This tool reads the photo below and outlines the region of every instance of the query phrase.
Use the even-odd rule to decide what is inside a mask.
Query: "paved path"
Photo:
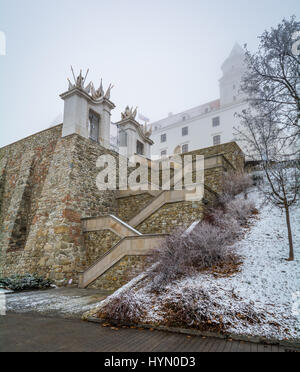
[[[35,313],[20,314],[12,313],[8,313],[8,315],[0,318],[0,352],[36,352],[226,352],[276,352],[280,351],[284,353],[285,349],[277,346],[268,346],[232,341],[233,342],[212,338],[188,337],[185,335],[154,331],[122,328],[118,330],[113,330],[110,328],[105,328],[100,325],[84,322],[77,319],[67,319],[48,317]]]

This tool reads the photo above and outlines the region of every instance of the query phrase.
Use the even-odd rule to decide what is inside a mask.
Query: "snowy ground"
[[[146,314],[138,321],[148,323],[163,324],[166,315],[163,308],[165,302],[171,299],[181,298],[186,290],[192,291],[196,294],[203,290],[208,293],[211,301],[210,314],[212,319],[222,319],[226,325],[226,332],[231,333],[279,339],[300,339],[300,212],[299,208],[294,210],[291,215],[294,240],[295,262],[286,262],[289,252],[285,220],[285,216],[277,209],[267,206],[259,208],[259,198],[257,192],[249,196],[255,199],[260,212],[258,220],[253,220],[251,229],[247,232],[243,240],[236,244],[237,253],[242,256],[243,262],[239,272],[230,277],[215,277],[211,274],[204,273],[172,283],[165,291],[158,296],[151,293],[147,284],[147,280],[143,280],[143,285],[135,285],[136,280],[107,299],[104,304],[117,296],[121,296],[130,288],[135,290],[135,301],[146,305]],[[246,309],[259,317],[260,323],[236,317]]]
[[[30,312],[36,312],[47,315],[54,316],[78,318],[82,317],[82,313],[90,310],[99,304],[109,294],[98,290],[84,290],[76,288],[59,288],[50,290],[23,292],[6,294],[6,311],[9,312],[23,313]]]

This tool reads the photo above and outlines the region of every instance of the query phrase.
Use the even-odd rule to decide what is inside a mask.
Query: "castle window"
[[[216,117],[212,119],[212,123],[213,127],[216,127],[220,125],[220,117]]]
[[[167,135],[166,134],[162,134],[161,137],[161,143],[163,143],[167,141]]]
[[[96,142],[98,142],[99,138],[99,130],[100,116],[96,113],[94,111],[90,110],[89,117],[89,135],[90,139]]]
[[[219,135],[217,135],[213,137],[213,145],[215,146],[221,144],[221,136]]]
[[[183,129],[182,127],[182,136],[185,136],[189,134],[189,128],[188,127],[184,127]]]
[[[140,155],[144,155],[144,144],[139,141],[137,141],[137,154]]]
[[[182,147],[182,153],[187,153],[189,150],[189,145],[188,144],[184,144]]]

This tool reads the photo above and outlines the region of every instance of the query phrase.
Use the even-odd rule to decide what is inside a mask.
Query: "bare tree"
[[[288,232],[289,244],[290,249],[289,260],[293,262],[294,258],[292,231],[290,216],[290,209],[296,206],[299,201],[300,185],[300,175],[299,156],[294,154],[289,154],[286,148],[286,140],[282,134],[281,130],[271,116],[261,115],[256,110],[256,116],[249,110],[244,112],[240,116],[242,120],[240,127],[236,129],[239,139],[246,144],[248,151],[248,156],[254,160],[259,160],[260,168],[265,176],[266,182],[259,186],[265,197],[266,201],[285,211]]]
[[[300,60],[299,55],[295,54],[293,46],[295,42],[294,35],[300,32],[300,22],[296,21],[296,17],[294,16],[289,20],[284,19],[277,27],[263,33],[259,38],[260,44],[257,52],[253,54],[246,49],[246,59],[248,71],[243,80],[242,91],[249,97],[252,108],[258,107],[266,115],[270,114],[279,127],[283,132],[282,134],[290,144],[298,140],[300,133],[300,95],[299,84]]]
[[[291,160],[291,161],[269,163],[271,162],[264,162],[262,166],[266,175],[267,181],[268,181],[266,185],[263,189],[265,195],[268,201],[277,207],[285,211],[286,221],[288,233],[289,247],[289,261],[294,261],[294,253],[292,231],[290,216],[290,208],[297,204],[300,190],[300,182],[299,161]]]
[[[242,90],[248,97],[249,108],[240,115],[241,121],[240,127],[236,128],[237,137],[243,143],[248,157],[260,162],[262,170],[267,181],[261,188],[268,202],[285,211],[290,251],[289,260],[294,261],[294,255],[290,209],[298,203],[300,188],[299,153],[298,143],[300,134],[300,98],[298,89],[300,81],[299,71],[300,67],[300,61],[299,56],[295,56],[292,51],[295,32],[300,30],[300,23],[293,17],[289,21],[285,20],[276,28],[264,32],[260,39],[260,44],[258,52],[253,54],[246,50],[246,61],[248,70],[243,79]]]

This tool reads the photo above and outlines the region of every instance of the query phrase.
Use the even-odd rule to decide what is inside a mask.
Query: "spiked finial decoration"
[[[121,114],[122,120],[129,119],[133,119],[135,120],[137,113],[137,106],[134,111],[133,107],[129,108],[129,106],[128,106],[124,109],[126,110],[122,113]]]
[[[111,90],[113,89],[113,85],[111,83],[109,86],[105,94],[104,92],[102,78],[101,80],[100,87],[96,90],[92,80],[86,87],[85,84],[89,71],[88,69],[83,79],[82,70],[80,70],[80,74],[76,77],[72,66],[71,65],[72,76],[73,74],[74,83],[72,83],[70,79],[68,79],[69,85],[69,91],[70,91],[76,88],[84,91],[91,96],[92,99],[97,100],[104,98],[109,100],[111,95]]]

